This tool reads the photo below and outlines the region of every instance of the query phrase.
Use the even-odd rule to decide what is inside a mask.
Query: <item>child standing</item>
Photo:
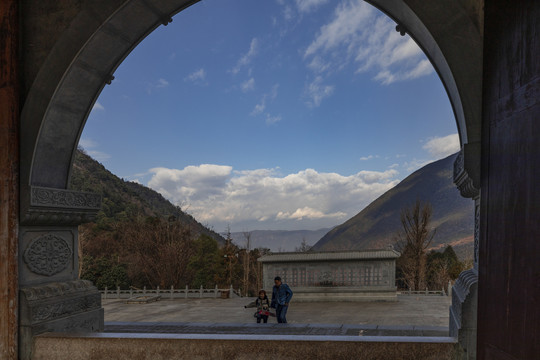
[[[255,316],[257,319],[257,323],[261,323],[261,319],[266,324],[268,320],[270,306],[270,302],[266,294],[265,290],[260,290],[257,299],[253,302],[245,306],[245,308],[257,307],[257,310]]]

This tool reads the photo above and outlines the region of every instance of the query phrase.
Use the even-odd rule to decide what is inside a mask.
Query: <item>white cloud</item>
[[[81,138],[79,141],[79,146],[83,147],[84,149],[93,148],[98,146],[98,143],[91,139],[85,138]]]
[[[268,126],[269,125],[274,124],[282,120],[282,119],[281,115],[275,116],[271,116],[271,115],[267,113],[266,116],[266,120],[265,120]]]
[[[369,156],[364,156],[360,157],[360,160],[363,161],[371,160],[372,159],[381,157],[378,155],[367,155]]]
[[[432,137],[424,144],[422,148],[430,153],[432,157],[436,159],[440,159],[448,156],[459,151],[460,148],[459,137],[457,133],[441,137]]]
[[[434,162],[436,160],[430,159],[429,160],[423,159],[417,159],[415,158],[410,161],[404,163],[403,165],[407,171],[407,172],[411,173],[430,163]]]
[[[108,154],[104,152],[96,150],[86,150],[86,153],[90,156],[96,160],[100,162],[103,162],[111,158],[112,157]]]
[[[253,91],[255,88],[255,81],[253,77],[245,81],[241,84],[241,88],[242,92],[247,93],[245,92]]]
[[[253,38],[250,43],[250,47],[247,53],[242,56],[238,61],[236,65],[229,71],[233,73],[233,74],[237,74],[241,69],[243,67],[249,64],[256,55],[258,51],[258,42],[257,38]]]
[[[187,76],[187,77],[184,78],[184,81],[189,81],[193,82],[197,84],[204,84],[206,79],[206,72],[204,68],[200,68]]]
[[[328,85],[324,85],[322,82],[323,80],[321,76],[317,76],[311,83],[307,85],[305,90],[305,94],[308,98],[307,104],[311,107],[317,107],[321,105],[322,100],[332,95],[334,91],[334,86]]]
[[[112,157],[108,154],[104,152],[95,149],[100,145],[95,141],[91,139],[87,138],[81,138],[78,145],[82,147],[89,156],[100,162],[104,162]]]
[[[377,72],[373,79],[384,84],[408,80],[431,74],[433,70],[431,65],[415,42],[408,36],[403,37],[395,31],[395,23],[385,15],[380,14],[370,5],[360,0],[348,0],[337,6],[331,21],[323,26],[311,43],[304,51],[304,58],[309,61],[307,66],[316,73],[328,72],[343,68],[346,64],[354,64],[357,73],[372,71]]]
[[[98,102],[100,101],[96,101],[93,106],[92,111],[99,110],[104,110],[106,109],[102,106],[103,105]]]
[[[253,110],[250,114],[250,115],[254,116],[259,114],[263,112],[265,110],[266,106],[266,101],[264,97],[263,98],[259,104],[256,104]]]
[[[342,218],[348,214],[343,212],[339,212],[328,214],[326,214],[320,211],[306,206],[306,207],[297,209],[292,213],[279,211],[276,217],[277,220],[288,219],[298,220],[309,219],[334,218]]]
[[[296,5],[300,13],[306,13],[316,9],[318,7],[328,2],[328,0],[295,0]]]
[[[160,78],[158,80],[152,83],[148,83],[147,89],[147,93],[150,94],[152,94],[153,90],[167,87],[169,86],[169,82],[166,79]]]
[[[207,165],[189,166],[181,170],[164,168],[151,169],[152,177],[148,185],[160,192],[167,198],[175,203],[189,204],[190,212],[200,221],[212,224],[217,229],[224,227],[229,223],[234,226],[259,227],[299,228],[297,226],[332,226],[354,215],[378,196],[397,184],[397,170],[390,169],[383,172],[363,171],[347,176],[334,173],[320,173],[312,169],[308,169],[284,176],[280,175],[277,168],[235,171],[229,166],[205,164]]]
[[[260,103],[256,104],[254,108],[250,114],[251,116],[255,116],[259,114],[263,113],[266,108],[266,105],[267,99],[270,99],[270,103],[271,102],[276,99],[276,98],[278,94],[279,84],[275,84],[269,93],[265,93],[262,97]]]
[[[286,21],[288,21],[294,18],[294,12],[291,6],[287,4],[283,10],[283,16]]]
[[[166,80],[162,78],[160,78],[155,85],[156,88],[163,88],[168,86],[169,84],[170,83]]]

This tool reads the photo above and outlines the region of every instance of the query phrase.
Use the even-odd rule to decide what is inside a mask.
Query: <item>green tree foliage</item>
[[[210,288],[217,284],[225,270],[222,264],[218,243],[212,238],[206,235],[202,235],[193,243],[194,252],[187,267],[194,273],[192,285],[196,287],[202,286],[208,288]]]
[[[448,245],[443,252],[440,252],[432,250],[427,254],[426,273],[427,286],[431,289],[439,289],[446,288],[449,281],[454,281],[465,268],[465,263],[461,262],[458,258],[452,247]]]
[[[110,258],[106,257],[101,257],[96,259],[90,256],[85,256],[81,278],[92,281],[99,289],[103,289],[106,287],[110,289],[116,289],[117,287],[126,288],[129,286],[129,279],[127,273],[127,265],[125,264],[116,262]]]

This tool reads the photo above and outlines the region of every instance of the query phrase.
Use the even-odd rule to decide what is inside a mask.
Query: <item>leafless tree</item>
[[[250,257],[251,237],[252,233],[250,232],[245,231],[244,230],[243,235],[246,241],[246,246],[244,256],[244,278],[243,282],[244,290],[245,291],[247,292],[249,288],[249,284],[250,262]]]
[[[310,250],[311,248],[310,244],[309,246],[305,237],[303,237],[300,246],[295,248],[295,251],[298,252],[306,252]]]
[[[139,218],[134,221],[124,225],[121,233],[122,241],[126,251],[126,261],[129,265],[128,269],[131,274],[143,275],[147,283],[153,286],[167,287],[173,285],[177,287],[184,286],[189,280],[188,262],[193,253],[192,243],[193,237],[189,227],[172,218],[166,220],[155,218]]]
[[[428,203],[423,204],[418,199],[412,208],[406,208],[402,209],[400,217],[402,228],[397,234],[396,249],[402,253],[397,262],[397,266],[401,269],[403,280],[408,287],[413,290],[419,290],[425,287],[426,267],[426,249],[430,246],[436,231],[430,228],[430,222],[432,214],[432,206]]]

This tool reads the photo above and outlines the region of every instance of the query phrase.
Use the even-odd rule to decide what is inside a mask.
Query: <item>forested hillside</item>
[[[400,214],[403,209],[412,205],[417,199],[431,204],[433,211],[431,226],[437,228],[432,247],[441,249],[451,244],[461,259],[472,258],[473,232],[474,223],[473,208],[473,200],[462,198],[452,180],[453,164],[457,154],[445,158],[429,164],[410,175],[393,188],[382,195],[356,215],[344,223],[332,229],[318,242],[312,248],[316,251],[341,250],[354,250],[382,248],[395,243],[396,232],[401,229]]]
[[[163,287],[193,285],[213,286],[220,281],[224,284],[229,283],[235,279],[224,279],[222,268],[224,264],[220,256],[225,240],[222,236],[204,226],[153,190],[136,183],[124,181],[113,174],[80,149],[75,155],[70,186],[73,190],[94,192],[102,195],[102,207],[93,223],[84,224],[79,227],[79,272],[81,277],[91,280],[99,287],[158,286]],[[196,255],[202,252],[206,253],[208,258],[215,261],[202,267]]]

